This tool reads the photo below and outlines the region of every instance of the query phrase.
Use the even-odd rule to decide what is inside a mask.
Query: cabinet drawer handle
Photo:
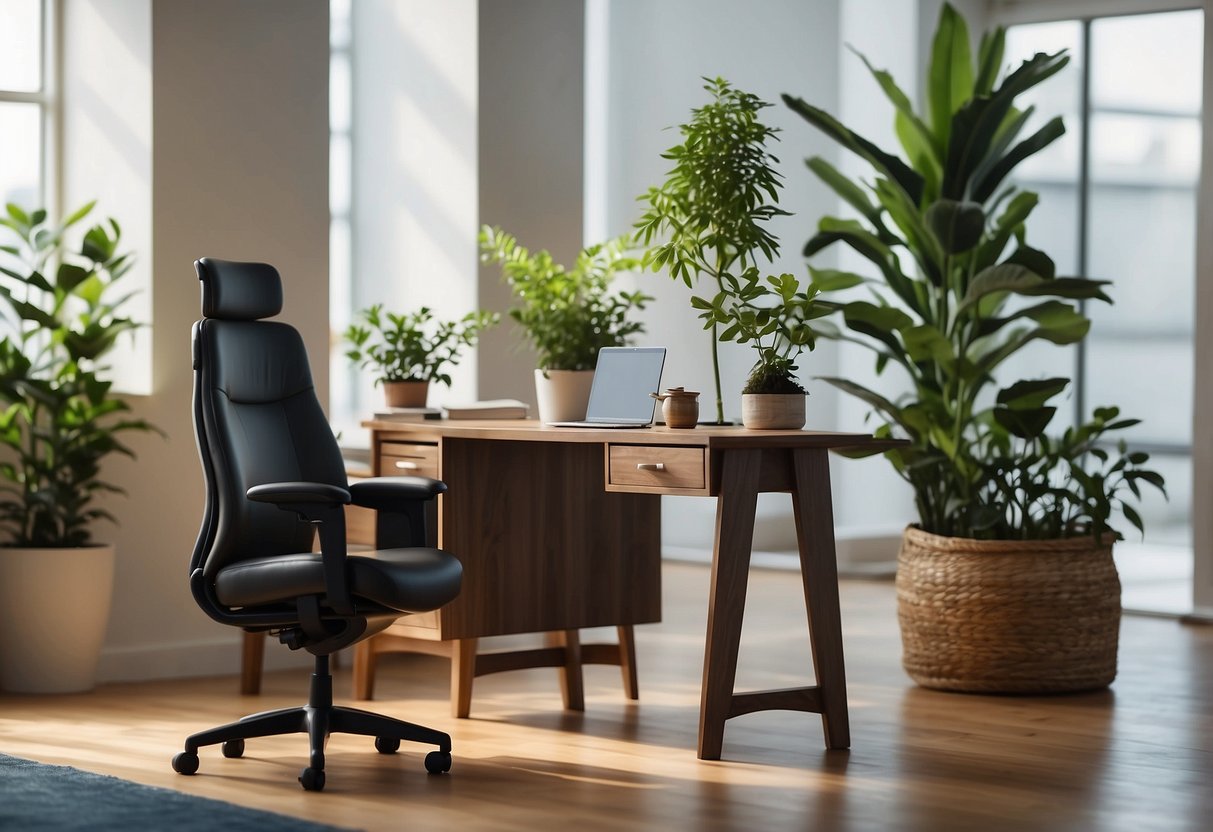
[[[398,460],[394,464],[397,469],[408,470],[417,470],[419,467],[417,463],[409,461]]]
[[[637,463],[636,469],[642,471],[665,471],[665,463]]]

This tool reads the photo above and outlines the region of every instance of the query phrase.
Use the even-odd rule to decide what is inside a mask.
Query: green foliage
[[[1105,533],[1113,503],[1139,528],[1137,513],[1116,495],[1125,486],[1136,496],[1141,482],[1162,488],[1161,477],[1141,468],[1145,455],[1124,452],[1103,471],[1083,467],[1108,461],[1105,433],[1131,426],[1132,420],[1115,421],[1115,409],[1097,409],[1095,418],[1055,440],[1044,433],[1056,409],[1048,402],[1065,388],[1068,379],[1027,380],[1000,389],[994,374],[1006,360],[1036,340],[1062,345],[1079,342],[1091,327],[1077,300],[1111,301],[1102,289],[1108,281],[1056,276],[1053,260],[1027,244],[1024,223],[1038,202],[1037,195],[1003,183],[1017,164],[1048,146],[1065,132],[1060,119],[1053,119],[1029,137],[1019,138],[1032,109],[1016,109],[1015,98],[1060,71],[1069,60],[1065,53],[1037,54],[999,79],[1006,34],[1000,27],[982,37],[974,64],[966,22],[948,3],[943,5],[928,68],[927,113],[918,115],[890,75],[861,57],[894,107],[896,132],[908,162],[879,148],[804,100],[784,94],[786,106],[873,166],[875,178],[861,183],[850,181],[820,157],[808,160],[808,167],[858,213],[859,219],[823,218],[803,252],[809,258],[837,243],[851,248],[872,266],[870,274],[812,269],[813,285],[825,295],[865,285],[872,299],[855,299],[853,294],[823,301],[834,320],[814,322],[819,336],[863,344],[874,352],[877,373],[895,365],[908,378],[911,391],[893,400],[843,378],[825,380],[867,402],[885,422],[876,433],[910,440],[908,445],[886,453],[901,476],[913,486],[922,529],[938,534],[986,538],[1043,538]]]
[[[7,450],[0,459],[0,525],[15,547],[66,547],[88,545],[94,521],[115,518],[92,503],[99,493],[122,491],[100,478],[102,460],[112,453],[135,456],[117,437],[129,431],[160,431],[145,421],[128,417],[130,406],[111,392],[111,383],[100,378],[107,368],[99,363],[122,335],[140,326],[119,312],[132,293],[111,297],[113,288],[134,263],[130,253],[119,253],[120,226],[111,218],[87,229],[78,251],[68,251],[65,233],[91,213],[91,202],[57,225],[49,223],[45,209],[28,212],[10,203],[0,221],[10,241],[1,247],[0,294],[7,311],[0,348],[0,446]]]
[[[376,375],[376,383],[402,381],[432,381],[450,385],[451,377],[442,370],[446,365],[457,366],[463,349],[475,346],[482,331],[498,322],[499,314],[476,310],[455,321],[437,321],[430,307],[422,307],[414,312],[402,314],[384,312],[382,304],[376,304],[359,312],[360,322],[351,323],[343,336],[351,346],[345,355],[360,367],[372,369]]]
[[[478,235],[482,262],[500,264],[504,279],[512,290],[516,305],[508,313],[525,333],[527,339],[537,352],[539,368],[546,370],[594,370],[600,348],[626,346],[630,337],[644,331],[642,323],[628,319],[633,310],[642,310],[651,297],[639,291],[610,293],[610,285],[618,273],[639,268],[640,262],[627,254],[628,239],[623,237],[589,247],[580,252],[571,270],[555,262],[547,250],[532,254],[512,236],[498,229],[485,226]]]
[[[764,225],[773,217],[789,213],[777,208],[782,176],[774,169],[779,160],[766,149],[767,141],[777,138],[777,130],[763,125],[757,115],[771,105],[721,79],[706,79],[705,90],[712,95],[712,102],[692,111],[691,120],[679,127],[683,141],[662,155],[674,163],[661,186],[652,187],[640,199],[649,206],[637,225],[637,236],[647,248],[642,263],[655,271],[667,268],[671,277],[693,287],[697,276],[706,275],[714,281],[718,292],[726,291],[726,275],[743,275],[757,264],[760,254],[770,262],[778,253],[779,243]],[[716,395],[717,421],[724,421],[717,345],[720,322],[709,320]],[[665,242],[650,246],[658,237]]]
[[[759,356],[742,393],[804,393],[804,389],[795,379],[797,356],[806,348],[813,350],[817,338],[808,321],[831,311],[813,302],[819,288],[810,286],[802,290],[800,282],[790,274],[761,279],[757,267],[750,267],[738,278],[726,273],[721,278],[723,289],[710,300],[699,296],[692,296],[692,307],[702,310],[699,317],[705,321],[704,329],[721,328],[717,340],[751,345]]]

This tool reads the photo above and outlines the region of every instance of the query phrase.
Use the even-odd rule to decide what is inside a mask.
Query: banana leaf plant
[[[91,213],[91,202],[57,225],[49,221],[46,210],[28,211],[9,203],[0,223],[8,238],[0,247],[0,425],[0,529],[8,538],[7,545],[32,548],[57,548],[89,545],[95,522],[115,519],[94,501],[102,493],[122,491],[101,477],[101,462],[111,454],[135,456],[117,437],[131,431],[160,431],[144,420],[129,417],[130,405],[114,393],[102,362],[121,336],[140,325],[119,311],[133,293],[112,296],[116,282],[134,265],[132,255],[119,252],[120,226],[113,218],[88,228],[77,251],[68,251],[67,232]]]
[[[1063,441],[1045,436],[1057,407],[1049,402],[1063,391],[1069,379],[1028,379],[1002,387],[997,377],[1005,361],[1036,340],[1067,346],[1084,339],[1091,325],[1080,304],[1085,301],[1112,302],[1104,290],[1109,281],[1058,275],[1051,257],[1026,242],[1025,222],[1038,203],[1038,195],[1007,181],[1014,168],[1064,135],[1062,119],[1053,117],[1029,135],[1023,135],[1034,108],[1015,106],[1019,96],[1060,72],[1070,60],[1064,52],[1038,53],[1004,74],[1005,29],[997,28],[982,36],[974,61],[967,25],[951,5],[944,4],[932,43],[925,112],[918,112],[890,74],[859,55],[894,108],[896,133],[904,156],[884,150],[801,98],[783,94],[784,103],[816,128],[870,164],[874,178],[856,183],[819,156],[807,160],[808,168],[857,212],[857,218],[824,217],[803,251],[808,259],[838,243],[858,253],[871,267],[863,273],[810,266],[812,282],[833,314],[813,323],[818,336],[861,344],[874,351],[877,374],[894,365],[908,377],[910,392],[894,399],[845,378],[827,378],[829,383],[866,401],[883,420],[879,435],[907,439],[909,444],[886,453],[900,475],[913,486],[921,528],[936,534],[980,538],[1040,538],[1109,533],[1111,508],[1124,506],[1124,489],[1138,496],[1141,481],[1162,487],[1161,477],[1140,467],[1147,458],[1139,453],[1108,459],[1105,433],[1131,427],[1135,420],[1108,418],[1109,408]],[[835,294],[866,286],[871,299]],[[1140,529],[1140,516],[1129,506],[1124,516]]]

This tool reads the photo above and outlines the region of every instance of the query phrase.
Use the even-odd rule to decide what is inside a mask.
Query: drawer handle
[[[665,463],[637,463],[636,469],[642,471],[655,471],[659,472],[665,470]]]
[[[398,460],[394,464],[397,469],[408,470],[417,470],[419,467],[417,463],[409,461]]]

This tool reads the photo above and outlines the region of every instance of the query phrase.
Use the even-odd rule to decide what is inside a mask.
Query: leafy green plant
[[[715,281],[717,291],[726,291],[726,276],[743,274],[757,264],[759,253],[769,261],[778,254],[779,242],[764,225],[773,217],[789,213],[777,208],[782,176],[774,169],[779,160],[766,149],[767,141],[777,138],[777,130],[762,124],[757,115],[770,104],[751,94],[734,88],[722,78],[704,79],[713,101],[692,111],[691,120],[679,127],[683,141],[662,155],[674,163],[662,185],[650,188],[640,199],[649,206],[637,225],[638,238],[647,248],[642,263],[655,271],[667,268],[672,279],[681,279],[690,288],[701,274]],[[722,321],[711,320],[711,345],[718,423],[724,420],[717,341]],[[651,246],[658,237],[665,241]]]
[[[893,400],[844,378],[826,381],[866,401],[885,421],[877,433],[907,439],[909,444],[886,453],[900,475],[913,486],[922,529],[942,535],[977,537],[1073,535],[1104,530],[1113,481],[1081,475],[1085,459],[1101,459],[1093,440],[1133,423],[1098,418],[1057,441],[1044,436],[1055,409],[1048,401],[1064,388],[1063,380],[1021,381],[1002,388],[995,376],[1007,360],[1035,340],[1062,345],[1079,342],[1091,327],[1078,301],[1111,301],[1102,289],[1109,281],[1057,275],[1052,259],[1026,243],[1025,222],[1039,200],[1036,194],[1004,183],[1014,167],[1064,134],[1061,118],[1051,119],[1029,136],[1019,138],[1034,109],[1015,107],[1017,97],[1066,67],[1068,55],[1038,53],[1000,79],[1006,31],[999,27],[982,37],[974,65],[966,22],[949,4],[943,5],[928,67],[927,111],[919,115],[889,73],[860,56],[894,107],[897,135],[908,160],[885,151],[802,99],[784,94],[785,105],[872,166],[875,179],[857,184],[820,157],[808,159],[808,167],[858,213],[858,218],[825,217],[803,251],[810,258],[837,243],[851,248],[875,269],[867,274],[810,267],[814,286],[824,294],[864,286],[872,298],[825,300],[834,320],[814,323],[820,336],[859,343],[874,351],[877,374],[894,365],[908,378],[911,391]],[[1043,506],[1026,486],[1028,474],[1046,479],[1065,473],[1082,487],[1048,492],[1067,506],[1060,523],[1033,521],[1039,514],[1024,505]],[[1142,456],[1129,453],[1116,471],[1135,485],[1140,481],[1161,485],[1161,478],[1138,471]]]
[[[1165,484],[1160,474],[1142,467],[1150,457],[1143,451],[1130,452],[1122,439],[1115,444],[1115,455],[1108,452],[1105,434],[1137,425],[1140,420],[1120,419],[1118,408],[1096,408],[1090,421],[1065,430],[1060,437],[1050,437],[1028,422],[1041,418],[1034,406],[1015,409],[1028,396],[1042,396],[1065,387],[1069,379],[1054,378],[1012,386],[994,410],[994,417],[1007,428],[1006,432],[990,431],[983,437],[989,444],[982,455],[987,460],[976,513],[985,515],[983,525],[988,535],[998,539],[1056,539],[1083,532],[1099,537],[1119,537],[1109,524],[1116,508],[1133,526],[1143,532],[1143,521],[1134,506],[1124,498],[1127,491],[1140,500],[1142,483],[1155,487],[1165,495]]]
[[[474,311],[455,321],[438,320],[429,306],[404,314],[385,312],[382,304],[377,304],[360,311],[359,319],[347,328],[343,338],[351,345],[346,354],[348,358],[362,368],[371,368],[377,377],[374,383],[404,381],[431,381],[450,385],[451,379],[444,367],[457,365],[464,349],[475,346],[482,331],[498,322],[499,314],[483,311]]]
[[[5,485],[0,486],[0,525],[13,546],[37,548],[88,546],[94,521],[115,519],[93,502],[100,493],[123,491],[101,478],[101,463],[109,454],[134,455],[117,437],[131,431],[160,431],[144,420],[127,417],[131,407],[112,392],[102,361],[120,337],[140,325],[119,312],[132,293],[111,298],[114,287],[133,265],[132,254],[119,252],[120,226],[112,218],[88,228],[78,251],[69,252],[65,233],[88,215],[95,204],[90,202],[56,226],[48,221],[46,210],[28,212],[10,203],[0,221],[11,241],[0,246],[0,296],[9,312],[0,344],[0,444],[5,450],[0,466]]]
[[[537,352],[539,368],[546,370],[590,370],[595,369],[599,348],[626,346],[631,336],[644,332],[643,324],[628,318],[634,310],[640,311],[653,298],[641,292],[611,291],[611,284],[618,273],[639,268],[639,261],[628,255],[628,239],[623,237],[589,247],[580,252],[572,268],[556,263],[547,250],[532,253],[511,235],[486,225],[480,232],[479,241],[482,262],[500,264],[504,279],[511,288],[516,303],[508,312]]]
[[[722,327],[717,336],[720,341],[748,344],[758,352],[758,358],[742,393],[806,393],[796,378],[796,359],[805,348],[813,349],[817,340],[809,322],[814,317],[829,313],[829,309],[818,307],[814,300],[818,290],[811,285],[802,289],[799,281],[790,274],[761,278],[758,268],[750,267],[739,278],[727,273],[721,276],[722,289],[711,300],[698,296],[692,296],[692,307],[702,310],[699,317],[705,321],[705,328]]]

